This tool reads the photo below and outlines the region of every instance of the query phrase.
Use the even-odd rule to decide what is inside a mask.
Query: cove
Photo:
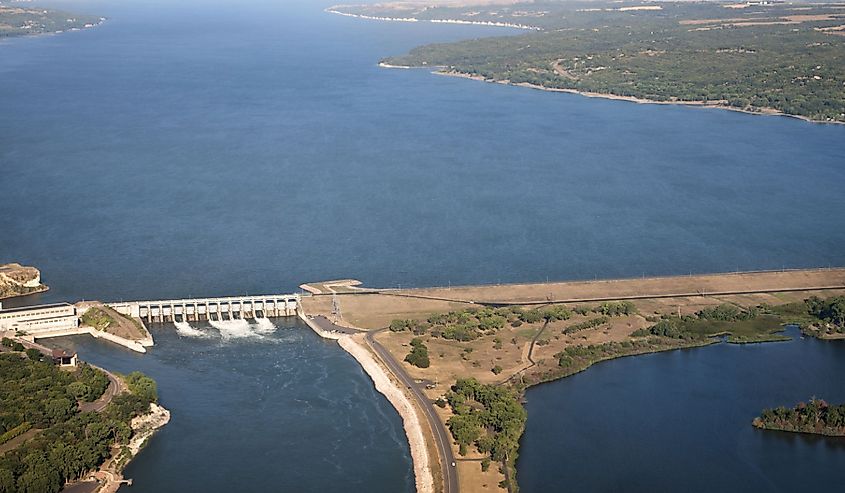
[[[796,328],[788,331],[793,341],[748,345],[718,344],[701,348],[624,358],[598,364],[574,376],[531,389],[526,393],[528,417],[517,466],[521,490],[527,493],[570,490],[591,491],[798,491],[817,488],[836,489],[842,484],[842,469],[845,464],[845,440],[756,430],[750,423],[765,407],[788,406],[816,395],[832,402],[845,402],[845,342],[801,338]]]

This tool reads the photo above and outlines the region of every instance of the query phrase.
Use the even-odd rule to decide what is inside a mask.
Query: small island
[[[16,263],[8,263],[0,265],[0,299],[22,296],[42,292],[48,290],[47,286],[41,283],[40,271],[36,267],[26,266]]]
[[[753,420],[753,426],[762,429],[815,434],[827,436],[845,436],[845,404],[839,405],[832,405],[821,399],[812,398],[808,403],[800,402],[793,409],[788,409],[782,406],[772,409],[764,409],[760,416]]]

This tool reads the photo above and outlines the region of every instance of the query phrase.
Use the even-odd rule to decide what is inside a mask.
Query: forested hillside
[[[541,30],[521,34],[418,47],[405,55],[390,57],[383,62],[393,65],[442,67],[444,72],[541,87],[637,98],[660,102],[695,102],[757,112],[774,111],[821,121],[845,121],[845,4],[787,4],[753,5],[742,3],[688,2],[613,3],[599,2],[537,2],[509,5],[440,8],[387,5],[351,8],[347,11],[360,15],[530,25]]]
[[[133,417],[147,412],[150,403],[156,399],[155,383],[149,378],[137,373],[127,378],[132,392],[116,395],[103,412],[79,412],[78,402],[96,400],[109,385],[106,376],[98,370],[85,366],[74,372],[60,370],[34,350],[25,355],[16,352],[0,354],[0,448],[0,493],[49,493],[59,491],[66,481],[82,477],[88,472],[95,469],[112,454],[112,447],[127,443],[132,434],[130,422]]]

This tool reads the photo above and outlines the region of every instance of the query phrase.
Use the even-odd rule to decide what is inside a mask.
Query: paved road
[[[309,316],[309,319],[326,332],[337,332],[350,335],[362,332],[361,330],[341,326],[334,323],[326,317],[322,315],[312,316],[314,317]]]
[[[452,465],[456,462],[452,451],[449,433],[436,414],[428,399],[413,379],[382,345],[374,339],[374,334],[383,330],[367,332],[366,340],[390,369],[411,392],[413,397],[417,400],[427,419],[433,431],[443,474],[445,493],[458,493],[459,489],[457,471]]]
[[[102,371],[106,374],[109,380],[109,385],[101,397],[92,402],[82,402],[79,406],[81,412],[89,412],[93,411],[98,412],[102,412],[115,396],[125,390],[120,380],[113,374],[94,365],[89,365]]]

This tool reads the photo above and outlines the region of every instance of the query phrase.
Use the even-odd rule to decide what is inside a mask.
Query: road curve
[[[433,432],[443,475],[444,493],[459,493],[459,486],[456,468],[451,465],[456,463],[451,446],[451,441],[449,433],[436,414],[428,399],[415,382],[405,370],[382,345],[374,339],[374,335],[386,329],[366,333],[366,341],[392,372],[411,392],[413,398],[415,398],[426,417]]]
[[[100,398],[92,402],[84,402],[79,405],[80,412],[102,412],[116,395],[126,390],[120,379],[112,373],[104,369],[88,363],[91,366],[105,373],[109,380],[109,384],[106,390]]]

